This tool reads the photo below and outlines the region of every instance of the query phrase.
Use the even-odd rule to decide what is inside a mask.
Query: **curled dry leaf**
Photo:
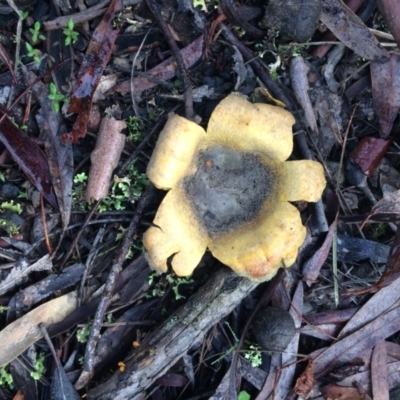
[[[90,170],[86,195],[86,200],[89,202],[102,199],[106,197],[109,189],[112,173],[117,165],[125,143],[125,135],[121,134],[120,131],[126,128],[126,122],[111,118],[105,117],[102,121],[100,127],[95,148],[91,155],[91,160],[92,164]]]
[[[30,181],[43,196],[53,207],[58,208],[57,201],[53,189],[51,175],[47,158],[36,142],[13,124],[6,114],[0,111],[0,139],[18,165]]]
[[[70,100],[69,113],[77,113],[78,116],[73,126],[73,131],[69,134],[63,135],[63,140],[75,143],[86,135],[88,121],[89,121],[93,95],[111,55],[115,41],[120,29],[113,29],[113,21],[116,13],[123,9],[123,0],[113,0],[104,15],[102,20],[95,30],[77,76],[77,82]]]
[[[369,176],[373,173],[380,163],[382,159],[385,155],[391,143],[391,141],[386,140],[378,138],[368,137],[364,137],[358,144],[354,150],[350,154],[350,156],[366,175]]]
[[[144,77],[135,77],[133,82],[129,79],[118,84],[112,89],[124,95],[131,92],[131,87],[133,87],[135,91],[142,91],[157,86],[157,83]],[[171,57],[146,72],[150,76],[164,81],[171,79],[175,76],[177,68],[175,57]],[[203,35],[181,50],[181,54],[186,68],[190,68],[193,64],[199,60],[202,54],[204,39]]]
[[[303,398],[307,398],[311,391],[314,387],[316,383],[313,373],[313,361],[311,360],[310,359],[305,370],[299,377],[296,382],[294,390],[297,395],[303,397]]]
[[[372,209],[368,219],[374,219],[379,216],[379,220],[383,220],[392,221],[400,219],[400,190],[398,190],[386,196],[379,201]]]
[[[352,400],[372,400],[371,397],[366,394],[363,390],[359,388],[349,387],[345,387],[341,386],[331,383],[321,388],[321,392],[325,399],[329,399]]]
[[[395,119],[398,114],[400,107],[400,77],[399,73],[400,67],[400,56],[397,54],[391,54],[388,62],[383,63],[375,62],[371,63],[371,75],[373,104],[374,110],[379,120],[381,132],[380,136],[386,140],[389,136]]]
[[[323,23],[329,28],[340,41],[359,55],[367,60],[381,62],[389,58],[386,50],[381,46],[379,42],[355,13],[342,2],[335,0],[322,0],[322,10],[320,18]]]
[[[30,346],[38,340],[42,338],[42,333],[39,327],[39,323],[43,323],[45,327],[60,322],[77,308],[77,297],[76,292],[72,292],[50,301],[38,307],[22,317],[10,324],[0,332],[0,342],[2,345],[2,350],[0,353],[0,367],[6,365],[18,356]]]
[[[316,281],[319,275],[320,271],[328,256],[331,248],[334,233],[336,230],[337,222],[336,218],[335,221],[330,225],[329,231],[321,247],[314,254],[304,265],[303,270],[303,279],[309,287]]]
[[[11,290],[23,281],[31,272],[48,270],[52,269],[53,265],[50,259],[49,260],[50,255],[46,255],[35,263],[29,266],[26,259],[22,259],[12,268],[7,276],[4,280],[0,282],[0,295],[4,294]]]

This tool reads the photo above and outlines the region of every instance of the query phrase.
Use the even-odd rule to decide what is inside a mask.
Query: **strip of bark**
[[[126,122],[106,117],[102,121],[100,127],[95,148],[91,155],[91,160],[92,164],[90,170],[86,195],[86,201],[90,203],[93,199],[97,201],[106,197],[109,190],[112,173],[116,167],[120,158],[125,142],[125,136],[119,132],[126,127]]]
[[[117,371],[110,380],[88,392],[88,399],[104,400],[109,399],[137,399],[152,383],[158,377],[167,372],[194,344],[200,344],[204,336],[209,329],[232,311],[258,284],[238,276],[230,270],[224,269],[216,272],[202,288],[188,300],[186,304],[180,308],[158,328],[147,336],[141,346],[139,351],[135,352],[130,360],[125,360],[126,367],[124,372]]]

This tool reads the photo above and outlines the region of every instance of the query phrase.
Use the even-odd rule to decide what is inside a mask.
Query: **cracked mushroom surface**
[[[144,233],[144,244],[148,261],[152,268],[166,272],[170,261],[173,270],[179,276],[190,276],[208,247],[214,256],[237,273],[252,280],[262,281],[271,279],[280,267],[289,267],[295,262],[299,248],[305,239],[306,229],[302,224],[299,211],[290,202],[299,200],[314,202],[320,198],[326,182],[321,164],[312,160],[286,161],[292,152],[293,143],[292,126],[295,120],[290,113],[279,107],[258,103],[252,104],[239,94],[231,94],[220,102],[212,114],[206,131],[197,124],[174,114],[170,116],[158,140],[147,169],[148,176],[157,188],[168,191],[157,212],[152,226]]]

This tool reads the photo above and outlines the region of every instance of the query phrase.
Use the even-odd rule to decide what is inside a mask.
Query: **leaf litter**
[[[29,86],[34,96],[19,92],[13,109],[2,109],[1,140],[7,151],[2,150],[0,208],[21,205],[24,224],[14,238],[3,237],[9,249],[0,248],[0,301],[9,308],[0,333],[7,348],[0,352],[2,362],[18,362],[39,347],[37,322],[44,321],[51,335],[74,343],[55,350],[63,354],[53,376],[48,371],[45,376],[53,383],[53,398],[73,398],[77,393],[69,384],[69,377],[81,375],[78,394],[97,399],[117,397],[142,396],[146,392],[172,399],[224,395],[235,399],[240,391],[262,400],[273,393],[276,398],[386,398],[400,382],[399,368],[400,348],[396,343],[399,317],[399,235],[396,225],[400,212],[398,117],[398,57],[394,45],[400,41],[396,21],[400,16],[396,1],[378,0],[379,11],[354,1],[343,3],[327,0],[315,3],[316,14],[303,31],[300,44],[293,42],[299,21],[293,21],[291,32],[278,36],[274,28],[279,15],[272,6],[267,19],[256,3],[222,1],[219,17],[207,1],[198,8],[189,1],[172,2],[169,6],[151,1],[132,1],[123,9],[120,1],[114,0],[106,11],[103,2],[90,18],[72,7],[60,7],[64,25],[73,17],[79,40],[68,47],[56,21],[45,15],[46,40],[40,48],[51,55],[51,60],[42,57],[42,65],[35,65],[23,51],[20,72],[14,75],[12,43],[3,40],[0,56],[5,65],[0,81],[17,91]],[[191,280],[153,275],[142,253],[141,235],[151,223],[162,196],[142,178],[155,143],[152,136],[162,128],[162,116],[173,111],[183,116],[183,101],[188,102],[188,89],[176,61],[176,50],[164,40],[170,33],[189,73],[195,112],[205,126],[215,104],[234,90],[249,96],[260,83],[257,93],[271,93],[295,115],[293,159],[316,159],[324,164],[328,184],[320,211],[309,204],[297,204],[309,233],[296,265],[286,272],[282,283],[270,287],[267,304],[291,312],[297,333],[283,352],[250,354],[229,366],[233,354],[249,351],[237,341],[245,334],[253,347],[256,337],[243,326],[265,288],[230,275],[207,253]],[[101,184],[90,178],[95,189],[108,188],[118,174],[119,157],[126,184],[123,210],[87,204],[83,190],[93,157],[100,116],[110,109],[117,111],[116,121],[123,125],[121,155],[107,161],[114,146],[108,138],[99,145],[106,158],[98,163],[109,168]],[[71,116],[56,110],[48,96],[50,79],[54,79],[59,90],[68,97]],[[51,260],[44,244],[45,235],[55,250]],[[12,232],[1,216],[2,237]],[[255,368],[247,357],[259,357],[261,364]],[[29,18],[22,24],[28,32],[35,22]],[[16,383],[23,372],[13,369]],[[41,208],[39,192],[48,201]],[[76,360],[84,354],[84,369]],[[160,17],[168,23],[159,31]],[[36,18],[37,8],[26,7]],[[158,14],[156,20],[148,9],[148,5]],[[94,95],[102,80],[101,95]],[[2,24],[3,32],[14,29]],[[133,43],[122,41],[122,33]],[[269,101],[263,95],[256,101]],[[51,18],[56,17],[52,3]]]

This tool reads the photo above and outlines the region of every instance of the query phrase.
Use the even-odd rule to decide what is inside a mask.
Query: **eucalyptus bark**
[[[258,284],[247,279],[239,277],[230,270],[224,269],[213,274],[204,286],[159,327],[155,328],[143,341],[140,346],[126,362],[126,367],[124,372],[117,371],[109,380],[89,392],[87,399],[107,400],[138,399],[143,398],[145,390],[159,377],[166,373],[191,347],[200,345],[205,335],[209,329],[232,311]]]

